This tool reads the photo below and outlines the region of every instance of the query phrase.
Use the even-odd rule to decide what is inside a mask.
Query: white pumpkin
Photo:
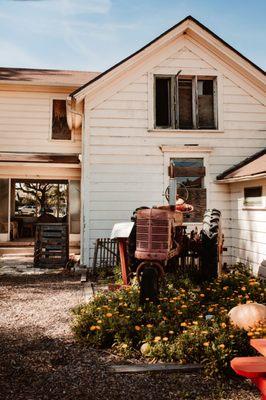
[[[149,343],[145,343],[141,346],[140,350],[142,354],[143,355],[145,356],[149,354],[151,349],[151,347]]]
[[[262,304],[256,303],[249,303],[247,304],[242,304],[235,307],[230,310],[229,315],[231,322],[236,326],[243,329],[248,330],[253,328],[259,323],[266,323],[266,306]]]

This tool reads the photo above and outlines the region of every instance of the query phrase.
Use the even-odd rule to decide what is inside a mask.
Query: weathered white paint
[[[109,236],[114,223],[129,220],[133,210],[142,205],[152,206],[163,201],[162,195],[167,182],[167,163],[170,156],[204,157],[207,174],[205,179],[208,207],[220,208],[223,216],[223,229],[226,237],[225,246],[229,249],[224,261],[235,260],[236,238],[246,240],[244,231],[240,234],[232,231],[232,218],[235,212],[230,197],[230,189],[228,185],[216,185],[215,180],[217,175],[265,146],[266,113],[261,90],[255,87],[255,79],[244,79],[242,67],[237,70],[213,53],[203,42],[199,43],[199,39],[187,34],[183,37],[179,35],[164,47],[162,46],[143,61],[138,70],[136,62],[133,69],[113,80],[105,78],[107,85],[95,82],[86,96],[85,112],[86,122],[84,133],[86,140],[86,155],[83,166],[86,171],[86,178],[83,183],[86,194],[86,224],[84,232],[86,239],[86,260],[89,264],[89,247],[91,256],[95,238]],[[175,73],[182,68],[182,75],[218,76],[218,110],[219,130],[153,130],[153,98],[152,83],[154,73]],[[186,144],[197,144],[203,149],[201,153],[195,153],[179,151]],[[170,151],[162,152],[162,146]],[[96,86],[100,90],[97,95]]]
[[[67,141],[51,139],[52,113],[52,99],[66,99],[70,89],[66,87],[58,89],[46,86],[41,87],[17,85],[12,84],[0,85],[0,152],[7,152],[58,153],[64,154],[73,153],[81,153],[81,132],[78,130],[72,132],[72,139]],[[6,162],[0,164],[0,178],[19,179],[53,179],[80,180],[81,170],[80,165],[64,164],[47,164]],[[1,241],[7,241],[9,238],[9,233],[0,235]],[[78,241],[80,236],[71,234],[69,239]]]
[[[233,261],[247,262],[251,265],[256,273],[257,273],[262,262],[266,260],[266,179],[259,179],[255,181],[238,182],[230,184],[231,214],[231,225],[232,251]],[[262,206],[254,208],[244,206],[244,187],[262,186],[263,190]]]

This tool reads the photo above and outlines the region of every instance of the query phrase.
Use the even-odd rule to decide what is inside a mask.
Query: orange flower
[[[208,347],[209,346],[209,342],[205,342],[204,341],[203,346]]]
[[[136,331],[140,331],[141,329],[141,327],[136,325],[135,328]]]
[[[202,293],[201,292],[200,297],[204,298],[205,296],[206,295]]]
[[[224,344],[220,344],[219,347],[219,348],[224,349],[225,347],[225,345]]]
[[[221,323],[221,327],[224,328],[227,326],[226,323],[222,322],[224,323]]]
[[[180,326],[185,327],[187,326],[187,323],[186,322],[182,322],[180,325]]]
[[[90,329],[90,331],[93,331],[97,328],[95,326],[91,326]]]
[[[154,342],[158,342],[162,339],[161,338],[160,336],[157,336],[154,338]]]
[[[109,318],[111,318],[113,314],[111,313],[106,313],[106,317]]]

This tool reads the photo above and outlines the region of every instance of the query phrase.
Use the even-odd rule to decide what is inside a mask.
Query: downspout
[[[84,172],[83,164],[84,156],[83,157],[84,150],[85,122],[84,111],[81,113],[76,110],[76,102],[74,98],[69,95],[66,100],[67,118],[69,129],[76,129],[75,124],[75,116],[80,117],[81,121],[81,146],[82,146],[81,150],[81,154],[79,154],[79,159],[81,166],[81,174],[80,195],[80,263],[84,265],[84,229],[85,225],[84,216]]]

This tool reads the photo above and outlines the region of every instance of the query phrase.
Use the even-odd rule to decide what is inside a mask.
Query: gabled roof
[[[83,84],[92,80],[100,74],[99,72],[80,71],[66,70],[40,69],[12,68],[6,68],[0,67],[0,84],[12,83],[17,84],[43,85],[56,86],[78,87]]]
[[[191,21],[221,43],[227,48],[234,52],[234,53],[240,57],[258,71],[265,76],[265,71],[243,55],[229,44],[196,19],[190,15],[185,18],[169,29],[167,30],[150,42],[143,47],[127,57],[108,69],[97,76],[71,93],[70,96],[75,98],[77,95],[87,87],[100,80],[105,76],[120,66],[136,56],[143,51],[157,42],[165,36],[179,27],[186,22]],[[184,27],[184,31],[187,29]]]
[[[266,147],[258,152],[249,157],[248,157],[239,163],[233,166],[226,170],[222,173],[218,175],[216,179],[225,183],[228,181],[233,182],[233,181],[251,179],[263,177],[266,175]]]

